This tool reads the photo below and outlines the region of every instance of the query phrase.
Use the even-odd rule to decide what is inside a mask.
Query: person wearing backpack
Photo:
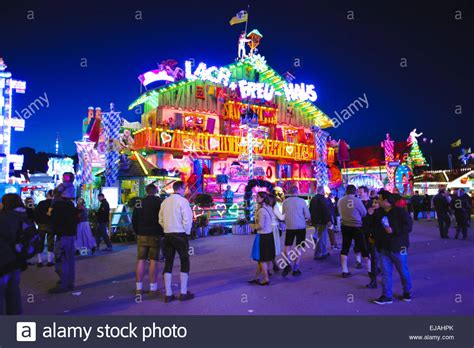
[[[38,231],[37,231],[33,221],[29,219],[23,203],[19,195],[10,193],[6,194],[2,197],[2,211],[0,211],[0,297],[0,315],[17,315],[22,314],[22,310],[20,285],[20,273],[27,268],[27,260],[34,255],[37,245],[40,240]]]
[[[368,214],[373,216],[373,223],[375,242],[377,250],[379,254],[382,273],[382,295],[372,302],[382,305],[393,303],[392,296],[392,274],[394,265],[400,276],[403,290],[403,295],[399,298],[403,301],[408,302],[412,301],[412,283],[408,265],[409,234],[412,230],[413,222],[409,214],[406,209],[396,205],[396,196],[385,190],[381,190],[379,193],[378,203],[379,209],[369,208]]]

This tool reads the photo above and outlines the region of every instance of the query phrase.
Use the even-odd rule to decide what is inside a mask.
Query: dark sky
[[[378,144],[387,131],[397,140],[405,140],[411,129],[416,128],[435,142],[431,145],[421,144],[427,158],[432,152],[436,167],[446,167],[450,143],[461,137],[465,146],[473,146],[473,54],[473,1],[298,1],[137,1],[9,1],[0,3],[0,23],[2,30],[0,53],[15,78],[27,81],[27,94],[14,96],[14,110],[20,111],[30,103],[46,93],[51,106],[39,110],[27,121],[25,133],[14,132],[12,150],[31,145],[39,151],[54,151],[56,132],[60,132],[64,151],[71,154],[75,152],[74,141],[81,137],[81,121],[86,115],[88,106],[99,106],[106,110],[111,100],[129,121],[139,120],[138,114],[127,110],[128,105],[139,96],[140,88],[137,75],[157,67],[155,63],[172,57],[182,63],[189,58],[220,66],[231,63],[236,56],[236,42],[243,25],[230,26],[227,21],[250,3],[249,29],[257,28],[263,35],[260,52],[274,69],[282,73],[290,69],[300,82],[315,83],[318,96],[316,105],[332,117],[359,97],[367,96],[369,107],[358,112],[337,129],[329,129],[334,138],[344,138],[353,147]],[[462,10],[462,21],[455,21],[455,10]],[[455,115],[455,105],[462,105],[462,115]],[[348,11],[354,11],[355,21],[347,20]],[[142,11],[143,20],[135,20],[136,11]],[[34,20],[27,20],[28,10],[34,11]],[[403,68],[399,64],[404,57],[409,67]],[[300,59],[301,67],[293,67],[295,58]],[[87,68],[80,65],[82,58],[87,58]]]

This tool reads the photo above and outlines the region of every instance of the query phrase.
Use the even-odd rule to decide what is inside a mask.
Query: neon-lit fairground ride
[[[115,207],[144,195],[146,184],[155,183],[161,191],[170,192],[173,181],[180,180],[187,182],[188,197],[193,204],[196,217],[202,216],[205,209],[209,218],[215,221],[234,221],[245,211],[252,210],[252,194],[259,190],[268,190],[277,185],[285,189],[297,184],[301,194],[311,196],[318,184],[335,191],[345,183],[365,184],[373,188],[385,187],[407,193],[411,191],[412,165],[425,165],[416,140],[418,135],[414,129],[405,145],[411,155],[401,158],[388,134],[378,148],[383,154],[377,165],[379,169],[378,177],[369,171],[351,168],[348,144],[343,140],[332,140],[327,131],[334,122],[314,104],[318,100],[315,85],[296,81],[293,75],[285,73],[283,77],[269,66],[264,56],[256,52],[263,35],[254,29],[249,34],[242,33],[239,39],[238,59],[226,66],[209,66],[203,62],[184,61],[181,67],[175,60],[162,61],[158,67],[139,76],[139,80],[146,91],[129,106],[129,110],[140,110],[142,122],[127,122],[112,104],[107,112],[91,107],[83,123],[83,139],[76,142],[79,158],[78,181],[82,188],[82,195],[92,203],[98,190],[103,191]],[[234,197],[232,204],[224,204],[224,192],[229,185]],[[206,204],[202,203],[202,194],[207,194]],[[245,42],[251,50],[246,51]]]
[[[140,83],[148,90],[129,106],[129,110],[142,108],[141,122],[127,122],[113,106],[105,113],[99,108],[90,108],[83,125],[83,140],[76,142],[79,156],[79,180],[86,198],[93,199],[95,190],[100,186],[120,203],[125,203],[144,194],[146,184],[153,182],[166,192],[174,180],[181,179],[187,183],[190,201],[195,201],[199,194],[205,193],[212,196],[218,218],[236,217],[252,190],[267,189],[274,185],[286,187],[297,184],[302,194],[312,194],[317,184],[328,186],[342,180],[340,176],[330,180],[328,168],[334,161],[335,147],[327,145],[329,135],[325,130],[333,125],[331,119],[315,105],[317,93],[314,85],[295,81],[291,73],[283,77],[268,65],[265,58],[255,51],[263,35],[255,29],[245,36],[250,50],[239,48],[239,56],[233,64],[218,67],[186,60],[180,68],[177,61],[168,60],[161,63],[158,67],[139,76]],[[224,206],[222,194],[228,185],[235,194],[233,206]]]

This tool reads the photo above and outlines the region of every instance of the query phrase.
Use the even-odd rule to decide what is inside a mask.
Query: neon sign
[[[207,68],[207,65],[204,63],[200,63],[193,74],[191,70],[192,68],[192,61],[185,61],[185,77],[190,80],[200,79],[204,81],[209,81],[218,84],[223,84],[224,86],[228,86],[230,81],[231,73],[229,69],[223,67],[219,68],[214,66]]]
[[[299,100],[306,101],[304,100],[309,100],[313,102],[317,100],[317,95],[314,90],[315,86],[313,85],[305,85],[304,83],[298,84],[289,83],[284,86],[285,94],[288,100],[294,101]]]
[[[264,99],[268,101],[272,100],[275,93],[274,87],[270,85],[265,83],[249,82],[245,80],[240,80],[238,83],[241,95],[243,99],[249,98],[253,98]]]
[[[17,93],[21,93],[24,94],[26,90],[26,81],[12,80],[14,79],[10,80],[10,86],[11,88],[16,90]]]
[[[24,131],[25,127],[25,121],[24,119],[16,118],[11,118],[10,117],[9,122],[10,127],[14,128],[16,132],[17,131]]]
[[[14,170],[22,170],[24,159],[24,155],[10,154],[7,156],[8,158],[9,163],[13,163],[14,165]]]
[[[229,68],[222,67],[218,68],[214,66],[209,67],[204,63],[200,63],[192,73],[192,61],[185,61],[185,77],[189,80],[194,81],[198,79],[224,85],[232,90],[239,88],[242,98],[263,99],[268,101],[272,100],[275,95],[279,96],[282,95],[289,101],[309,101],[313,102],[317,100],[317,95],[314,85],[301,83],[299,84],[285,83],[283,87],[283,93],[275,90],[274,86],[267,83],[255,82],[244,80],[230,81],[232,74]]]

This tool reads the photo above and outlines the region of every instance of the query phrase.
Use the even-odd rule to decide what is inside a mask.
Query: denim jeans
[[[18,315],[22,314],[22,308],[20,288],[19,286],[20,280],[20,270],[15,270],[11,272],[4,275],[0,276],[0,315]]]
[[[112,246],[108,233],[107,229],[108,223],[98,223],[97,226],[97,241],[96,239],[97,244],[97,248],[99,248],[101,239],[102,238],[106,244],[108,248],[111,248]]]
[[[404,293],[408,293],[411,294],[412,286],[411,278],[408,267],[408,259],[407,251],[399,252],[393,252],[385,250],[381,250],[379,254],[380,263],[382,272],[382,295],[389,298],[392,298],[392,281],[393,265],[396,268],[400,276],[401,281]]]
[[[55,249],[56,271],[60,278],[62,288],[66,289],[74,287],[75,277],[75,236],[61,236],[61,238],[55,242]]]
[[[317,234],[317,242],[315,248],[314,257],[320,257],[324,256],[328,254],[327,245],[328,236],[327,225],[323,224],[320,224],[315,226],[315,234]]]
[[[58,236],[54,244],[54,261],[55,271],[60,278],[61,278],[61,268],[62,270],[61,259],[62,250],[61,247],[61,241],[60,236]]]

